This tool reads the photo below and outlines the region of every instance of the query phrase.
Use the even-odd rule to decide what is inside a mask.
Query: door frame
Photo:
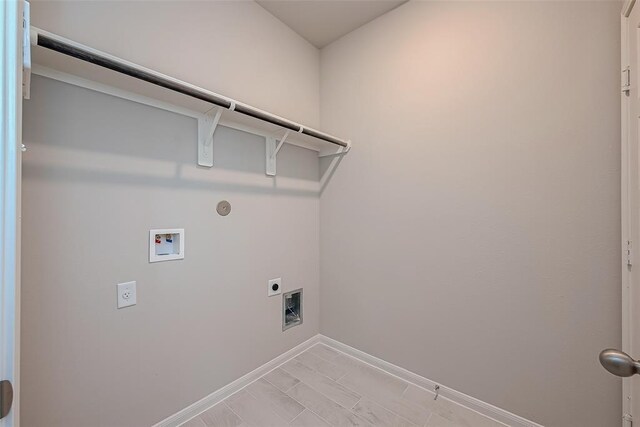
[[[621,90],[621,231],[622,257],[621,264],[622,274],[621,278],[622,294],[622,351],[631,354],[632,334],[631,322],[632,316],[632,304],[631,289],[635,279],[631,267],[635,262],[633,245],[640,242],[634,242],[634,234],[638,229],[639,220],[638,213],[632,208],[634,197],[632,193],[634,186],[631,181],[638,178],[633,171],[637,169],[637,159],[633,165],[631,142],[629,136],[630,110],[629,96]],[[629,17],[635,4],[635,0],[625,0],[621,13],[621,89],[627,81],[626,69],[631,66],[630,61],[628,33],[629,27]],[[622,378],[622,427],[631,427],[633,418],[632,407],[632,390],[630,378]],[[638,86],[633,80],[633,76],[629,76],[629,83]]]
[[[19,427],[19,398],[20,394],[19,379],[20,343],[20,228],[21,184],[22,120],[23,11],[24,7],[23,1],[17,0],[0,2],[0,173],[0,368],[0,377],[11,381],[14,389],[14,398],[12,407],[7,417],[0,421],[0,427]]]

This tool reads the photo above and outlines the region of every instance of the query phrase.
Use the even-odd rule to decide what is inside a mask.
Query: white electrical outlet
[[[277,279],[272,279],[268,281],[268,297],[273,296],[281,294],[282,290],[282,279],[280,278],[275,278]]]
[[[117,285],[117,297],[118,295],[117,304],[118,309],[136,305],[136,281],[121,283]]]

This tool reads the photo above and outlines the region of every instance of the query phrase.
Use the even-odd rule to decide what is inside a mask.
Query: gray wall
[[[340,165],[321,199],[321,333],[549,427],[600,427],[620,424],[621,398],[620,382],[600,368],[596,357],[602,348],[621,345],[620,296],[619,2],[410,2],[339,40],[321,51],[321,116],[323,129],[353,138],[354,150]]]
[[[23,197],[22,370],[22,426],[121,427],[149,425],[171,415],[319,332],[319,236],[318,161],[316,152],[286,145],[278,156],[278,176],[274,179],[264,176],[264,138],[221,127],[216,132],[214,143],[215,169],[196,167],[197,124],[194,119],[39,77],[33,77],[32,98],[24,104],[24,143],[29,147],[24,156]],[[148,264],[148,229],[185,227],[185,260]],[[267,298],[267,279],[282,276],[285,290],[304,287],[305,313],[304,325],[281,332],[281,297]],[[139,301],[136,307],[116,310],[116,283],[137,279]],[[218,217],[214,207],[222,198],[232,202],[232,214]]]
[[[319,332],[319,238],[318,161],[315,153],[286,145],[278,156],[278,177],[271,179],[264,175],[264,139],[224,128],[217,128],[214,151],[216,165],[212,170],[196,168],[196,120],[35,77],[31,100],[25,103],[24,139],[30,150],[24,156],[22,327],[22,419],[24,427],[141,426],[160,421]],[[190,2],[86,1],[32,1],[32,24],[148,67],[310,125],[319,123],[319,51],[253,1]],[[186,260],[148,265],[148,229],[164,227],[186,228]],[[305,324],[281,333],[280,298],[266,298],[266,280],[282,276],[285,289],[305,288]],[[116,311],[115,284],[131,280],[138,280],[138,306]],[[216,214],[215,205],[223,198],[232,202],[233,213],[224,219]]]

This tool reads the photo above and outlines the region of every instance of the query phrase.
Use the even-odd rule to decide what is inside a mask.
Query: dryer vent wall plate
[[[228,201],[224,200],[218,203],[216,208],[217,212],[220,216],[227,216],[231,211],[231,205]]]
[[[165,261],[184,259],[185,237],[184,229],[152,229],[149,234],[149,262],[151,263]]]
[[[303,290],[302,288],[283,294],[283,319],[282,330],[284,331],[292,327],[300,325],[303,323]]]

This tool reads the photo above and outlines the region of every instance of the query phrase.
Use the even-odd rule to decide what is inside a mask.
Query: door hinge
[[[23,99],[30,99],[31,77],[32,62],[31,55],[31,42],[30,38],[31,34],[30,17],[30,5],[28,1],[23,1],[23,48],[22,87]]]
[[[632,241],[628,240],[627,239],[626,244],[625,253],[626,265],[630,267],[631,265],[632,267]]]
[[[629,414],[625,413],[622,418],[625,425],[625,427],[632,427],[633,421],[632,416]]]
[[[629,96],[630,90],[630,68],[628,65],[626,68],[622,70],[621,90],[624,95]]]

